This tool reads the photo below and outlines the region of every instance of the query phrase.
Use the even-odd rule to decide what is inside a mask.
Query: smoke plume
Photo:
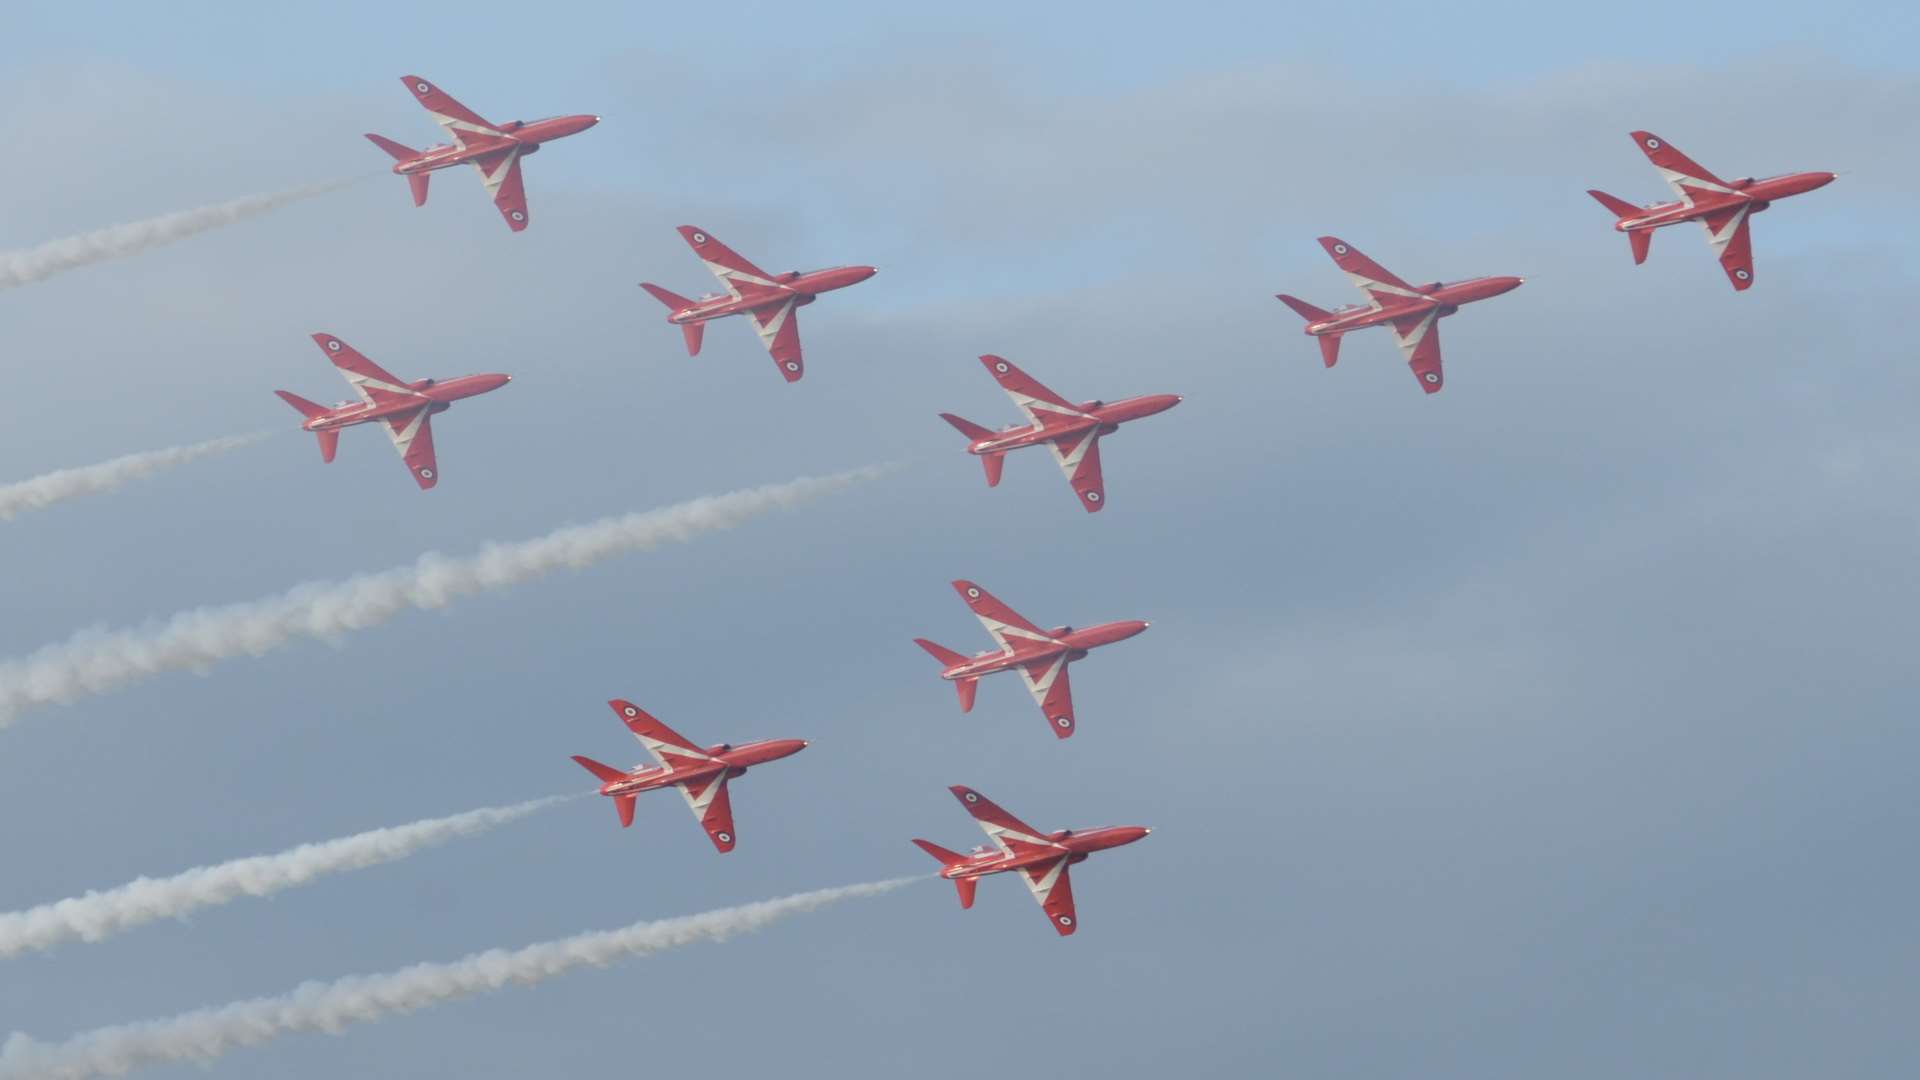
[[[140,221],[117,225],[49,242],[32,248],[0,253],[0,289],[41,281],[58,273],[99,262],[129,257],[145,250],[269,212],[292,202],[343,188],[358,178],[345,178],[268,194],[256,195]]]
[[[344,977],[330,982],[308,982],[283,995],[250,999],[152,1021],[99,1028],[58,1043],[41,1043],[15,1032],[0,1047],[0,1078],[25,1077],[59,1080],[121,1075],[137,1067],[178,1062],[209,1062],[234,1049],[266,1043],[284,1034],[318,1031],[337,1033],[348,1027],[503,988],[512,983],[532,985],[585,966],[605,966],[616,961],[758,930],[781,919],[849,899],[886,893],[923,878],[914,877],[821,890],[693,915],[639,923],[612,931],[588,933],[513,950],[494,949],[448,963],[423,963],[385,974]]]
[[[201,908],[224,904],[243,896],[264,897],[332,874],[399,860],[422,850],[497,827],[569,798],[558,796],[508,806],[482,809],[300,846],[275,854],[250,857],[194,868],[166,878],[139,878],[121,886],[16,912],[0,913],[0,958],[77,939],[94,942],[127,929],[164,918],[182,917]]]
[[[729,528],[766,513],[796,506],[886,473],[886,466],[874,466],[823,477],[811,477],[692,500],[658,509],[566,527],[536,539],[485,546],[476,554],[458,559],[428,552],[411,565],[334,582],[308,583],[267,599],[180,612],[165,621],[119,630],[91,629],[18,658],[0,661],[0,727],[6,727],[23,709],[109,691],[148,676],[173,671],[204,671],[218,661],[244,655],[261,655],[302,637],[334,641],[351,632],[385,623],[403,610],[439,608],[465,596],[527,582],[562,569],[580,569],[616,555],[689,540],[706,533]]]
[[[189,445],[126,455],[95,464],[59,470],[0,487],[0,521],[6,521],[25,513],[36,511],[73,498],[110,492],[127,483],[173,467],[254,444],[268,437],[264,432],[246,435],[229,436]]]

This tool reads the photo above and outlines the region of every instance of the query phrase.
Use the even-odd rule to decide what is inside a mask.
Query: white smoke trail
[[[268,437],[264,432],[215,439],[200,443],[126,455],[91,465],[58,470],[11,484],[0,486],[0,521],[10,520],[21,514],[42,509],[73,498],[109,492],[127,483],[173,467],[254,444]]]
[[[125,885],[16,912],[0,913],[0,958],[77,939],[93,942],[139,925],[231,901],[244,896],[263,897],[307,883],[319,877],[394,861],[457,838],[470,836],[519,819],[572,796],[556,796],[507,806],[481,809],[395,827],[376,829],[329,841],[302,845],[277,854],[250,857],[192,869],[166,878],[139,878]]]
[[[262,1044],[287,1033],[317,1031],[338,1033],[348,1026],[504,988],[511,983],[532,985],[584,966],[598,966],[687,945],[720,940],[847,899],[882,894],[926,878],[912,877],[815,891],[683,917],[637,923],[621,929],[583,934],[513,950],[494,949],[448,963],[423,963],[385,974],[344,977],[330,982],[307,982],[287,994],[250,999],[158,1020],[94,1029],[56,1044],[40,1043],[16,1031],[0,1047],[0,1078],[23,1077],[58,1080],[121,1075],[140,1066],[191,1061],[206,1063],[236,1048]]]
[[[269,212],[291,202],[343,188],[360,178],[345,178],[272,193],[256,195],[140,221],[113,226],[49,242],[32,248],[0,253],[0,288],[29,284],[81,266],[131,256],[145,250]]]
[[[564,528],[530,541],[487,545],[474,555],[456,559],[428,552],[411,565],[336,581],[302,584],[276,597],[181,612],[162,622],[123,630],[86,630],[20,658],[0,662],[0,728],[8,725],[22,709],[105,692],[147,676],[170,671],[203,671],[218,661],[242,655],[262,655],[300,637],[336,640],[347,633],[383,623],[406,609],[440,608],[461,597],[526,582],[565,568],[579,569],[618,554],[648,549],[734,526],[770,511],[789,508],[884,474],[890,467],[873,466],[824,477],[813,477],[700,498],[666,507]]]

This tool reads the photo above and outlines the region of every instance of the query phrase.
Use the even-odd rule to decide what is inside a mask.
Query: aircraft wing
[[[1071,935],[1077,927],[1076,911],[1071,890],[1068,856],[1064,855],[1048,862],[1023,868],[1017,873],[1049,917],[1059,935],[1064,936]]]
[[[796,313],[799,297],[790,295],[784,302],[750,311],[757,332],[786,380],[793,383],[803,376],[803,362]]]
[[[1056,737],[1064,739],[1074,734],[1075,724],[1068,672],[1069,657],[1063,653],[1048,658],[1024,664],[1018,668],[1023,681],[1047,718]]]
[[[1735,291],[1744,291],[1753,283],[1753,266],[1749,231],[1750,204],[1742,204],[1709,213],[1700,219],[1706,230],[1709,243],[1714,249]]]
[[[1391,320],[1391,326],[1396,342],[1406,356],[1411,368],[1420,381],[1423,389],[1429,394],[1438,392],[1444,384],[1438,330],[1438,310],[1429,310],[1425,312]]]
[[[1051,644],[1055,641],[1052,637],[973,582],[962,580],[955,580],[953,586],[998,645],[1003,649],[1012,650],[1024,644],[1038,643]]]
[[[1104,506],[1104,492],[1102,471],[1099,453],[1099,429],[1096,427],[1054,440],[1050,443],[1053,453],[1087,512],[1096,512]]]
[[[1350,245],[1335,237],[1323,235],[1318,241],[1340,268],[1365,293],[1375,307],[1387,306],[1410,299],[1424,299],[1423,294]]]
[[[696,226],[681,226],[677,229],[695,253],[728,291],[736,298],[749,297],[758,294],[784,291],[776,283],[774,277],[739,255],[715,237]]]
[[[949,789],[997,847],[1004,852],[1016,856],[1064,850],[1042,833],[1009,813],[975,790],[962,785],[954,785]]]
[[[686,768],[702,765],[714,760],[710,754],[631,702],[615,698],[608,703],[657,764],[670,768]]]
[[[310,336],[318,344],[364,402],[379,405],[410,399],[424,400],[424,396],[401,380],[372,362],[336,336],[322,332]]]
[[[1639,147],[1677,195],[1691,204],[1703,199],[1709,200],[1738,193],[1728,183],[1701,166],[1659,137],[1647,131],[1636,131],[1631,134]]]
[[[1084,413],[1004,358],[990,354],[979,357],[982,363],[1031,424],[1041,427],[1053,426],[1085,417]]]
[[[433,85],[417,76],[403,76],[402,81],[416,98],[459,145],[466,147],[510,140],[499,128],[472,111]]]
[[[478,157],[471,162],[480,176],[490,196],[511,230],[516,232],[524,230],[529,221],[520,163],[522,150],[516,146]]]
[[[736,837],[725,772],[721,772],[691,782],[675,785],[719,852],[724,853],[731,851],[735,845]]]
[[[393,443],[421,489],[431,489],[437,482],[437,466],[430,422],[430,409],[424,404],[419,408],[403,415],[388,416],[384,420],[384,425]]]

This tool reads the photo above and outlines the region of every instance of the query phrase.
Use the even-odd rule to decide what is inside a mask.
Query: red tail
[[[977,686],[977,678],[963,678],[954,681],[961,708],[963,713],[970,712],[975,701]]]
[[[950,866],[966,861],[966,857],[926,840],[917,838],[912,841],[928,854],[940,862],[944,866]]]
[[[326,413],[330,410],[318,404],[283,390],[275,390],[276,395],[307,418],[312,418]]]
[[[1295,297],[1284,294],[1276,294],[1277,298],[1287,305],[1309,323],[1323,320],[1331,316],[1331,312],[1319,308]]]
[[[366,133],[364,137],[398,161],[406,161],[418,156],[418,152],[406,146],[395,141],[373,133]]]
[[[950,667],[966,662],[968,657],[953,650],[949,649],[925,639],[916,638],[914,642],[944,665]]]
[[[631,826],[634,817],[636,796],[631,794],[615,796],[616,811],[623,828]]]
[[[338,428],[316,432],[321,455],[324,463],[331,463],[336,455],[339,436]]]
[[[1632,230],[1628,234],[1632,255],[1636,265],[1643,264],[1648,255],[1653,232],[1651,229]]]
[[[573,754],[572,759],[604,782],[610,782],[626,778],[627,774],[623,771],[583,756]]]
[[[1617,217],[1622,219],[1638,216],[1642,213],[1642,208],[1624,200],[1598,190],[1589,189],[1587,193]]]

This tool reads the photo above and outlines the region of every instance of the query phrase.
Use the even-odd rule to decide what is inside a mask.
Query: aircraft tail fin
[[[1314,322],[1326,319],[1331,316],[1330,312],[1292,296],[1285,294],[1276,294],[1276,298],[1283,302],[1308,322]]]
[[[993,433],[990,429],[949,413],[940,413],[941,418],[970,440],[976,441],[990,437]]]
[[[427,201],[429,182],[431,174],[426,172],[409,174],[407,178],[415,207],[422,206]]]
[[[340,432],[336,429],[315,432],[320,451],[324,463],[330,463],[335,459]]]
[[[692,306],[692,301],[651,283],[641,282],[641,287],[668,308],[671,314]],[[689,356],[697,356],[701,347],[704,328],[704,323],[682,323],[681,328]]]
[[[681,324],[681,328],[689,356],[697,356],[701,348],[705,323],[695,322]]]
[[[284,390],[275,390],[276,395],[304,416],[310,418],[324,414],[328,411],[325,407]]]
[[[999,483],[1003,472],[1004,458],[1003,453],[988,453],[981,456],[988,486],[993,487]]]
[[[954,882],[958,895],[960,904],[963,909],[969,909],[973,906],[978,879],[969,877],[970,878],[955,878]]]
[[[1324,366],[1330,368],[1336,365],[1341,339],[1340,333],[1318,335],[1318,340],[1323,359]]]
[[[962,713],[970,712],[975,702],[978,678],[963,678],[955,680],[955,685]]]
[[[1624,200],[1599,190],[1589,189],[1587,193],[1618,218],[1625,218],[1637,216],[1642,212],[1642,208]]]
[[[572,759],[588,771],[604,782],[609,782],[622,779],[626,776],[625,772],[589,758],[573,754]]]
[[[943,664],[950,667],[964,662],[969,658],[960,653],[922,638],[915,638],[915,643]]]
[[[396,160],[403,161],[418,156],[418,152],[398,142],[373,133],[365,133],[364,137]]]
[[[966,861],[966,857],[927,840],[915,838],[912,842],[938,861],[944,866],[951,866]]]
[[[637,796],[633,794],[615,796],[615,803],[616,811],[623,828],[630,827],[633,821]]]

